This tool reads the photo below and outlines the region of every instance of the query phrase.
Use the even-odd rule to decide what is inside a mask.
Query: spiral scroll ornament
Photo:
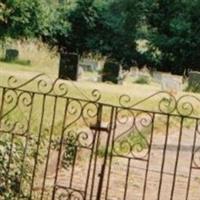
[[[132,113],[132,116],[129,110],[121,110],[118,114],[117,126],[116,130],[121,130],[122,131],[122,126],[127,128],[123,130],[123,132],[118,133],[117,131],[116,135],[114,142],[114,149],[113,151],[116,156],[125,156],[130,158],[134,158],[145,159],[147,156],[149,152],[149,143],[148,138],[150,133],[150,129],[152,124],[152,115],[148,113]],[[125,111],[127,111],[127,115],[125,115]]]
[[[26,111],[30,114],[29,112],[33,102],[33,94],[28,92],[19,92],[11,90],[7,90],[5,93],[4,98],[3,112],[1,117],[0,118],[1,125],[0,129],[1,131],[12,132],[16,132],[22,134],[26,133],[28,128],[28,120],[24,113]],[[20,117],[15,117],[19,112],[24,114]]]
[[[71,189],[65,188],[67,189],[58,189],[56,195],[56,199],[61,200],[83,200],[84,198],[84,196],[82,192],[76,191]]]

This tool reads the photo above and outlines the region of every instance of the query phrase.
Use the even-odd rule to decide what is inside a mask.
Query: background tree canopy
[[[200,17],[200,1],[198,0],[193,1],[187,0],[161,0],[157,1],[153,0],[149,0],[146,5],[147,7],[146,13],[147,25],[149,26],[148,33],[148,39],[150,48],[148,53],[154,56],[155,60],[156,60],[155,64],[158,69],[164,71],[170,71],[176,74],[182,74],[185,68],[191,68],[198,71],[200,64],[200,31],[199,27]]]
[[[51,46],[57,46],[60,52],[72,52],[80,54],[91,51],[90,50],[87,40],[91,37],[92,33],[95,29],[95,23],[98,14],[93,0],[76,0],[74,1],[62,1],[56,6],[52,7],[49,11],[49,23],[47,28],[46,26],[46,30],[42,35],[43,40]]]
[[[90,44],[94,50],[102,54],[115,59],[129,65],[133,64],[137,60],[138,54],[136,48],[137,46],[136,42],[138,38],[138,29],[142,22],[143,6],[143,1],[131,0],[112,0],[108,1],[102,1],[98,4],[99,12],[98,20],[96,24],[96,30],[93,36],[90,40]]]
[[[17,0],[1,0],[0,3],[0,38],[10,37],[15,38],[30,37],[39,36],[44,30],[45,24],[47,17],[45,12],[44,11],[46,8],[44,3],[43,0],[23,0],[25,1]]]
[[[200,61],[200,30],[199,26],[200,18],[200,0],[158,0],[151,0],[52,0],[1,0],[0,5],[0,38],[10,37],[14,38],[25,37],[37,37],[41,39],[52,47],[57,47],[60,52],[73,52],[81,55],[84,53],[97,53],[107,57],[111,57],[125,64],[129,67],[134,64],[143,65],[147,64],[150,67],[157,67],[159,70],[182,74],[185,68],[199,69]],[[145,52],[139,52],[137,46],[138,41],[146,39],[147,47]]]

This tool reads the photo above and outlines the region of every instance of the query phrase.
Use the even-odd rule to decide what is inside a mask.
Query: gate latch
[[[109,132],[108,128],[106,127],[102,127],[98,125],[94,124],[96,125],[92,125],[91,124],[90,129],[96,131],[100,131]]]

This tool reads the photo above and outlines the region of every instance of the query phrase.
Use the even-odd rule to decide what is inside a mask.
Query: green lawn
[[[148,99],[143,102],[144,99],[149,97],[160,91],[161,89],[160,85],[152,82],[151,84],[137,84],[132,82],[130,76],[122,85],[118,85],[96,82],[87,81],[87,79],[97,75],[96,73],[85,72],[82,79],[76,82],[68,81],[62,81],[67,86],[68,90],[67,97],[80,98],[80,99],[93,100],[92,91],[97,89],[101,95],[100,102],[107,104],[114,105],[119,105],[119,100],[122,95],[126,95],[130,96],[130,102],[125,105],[133,105],[138,102],[142,101],[136,108],[152,110],[157,110],[154,108],[158,107],[158,103],[165,98],[167,99],[169,96],[162,93]],[[11,64],[0,62],[0,85],[7,85],[7,81],[9,76],[13,75],[17,77],[19,83],[25,82],[37,75],[41,73],[45,73],[48,77],[48,78],[44,76],[44,78],[51,86],[51,82],[57,78],[58,71],[58,67],[55,66],[51,67],[37,67],[33,65],[29,66],[25,66],[16,64]],[[177,98],[183,95],[194,95],[189,93],[181,92],[176,95],[176,99]],[[34,87],[30,84],[25,88],[30,90]],[[193,98],[195,104],[200,102]],[[199,98],[198,94],[195,93],[195,97]],[[124,98],[124,102],[128,99]]]
[[[132,82],[130,77],[125,81],[123,85],[119,85],[109,84],[97,82],[85,81],[98,74],[95,73],[87,72],[83,75],[82,79],[76,82],[68,81],[62,81],[66,87],[69,92],[64,96],[78,99],[89,100],[94,100],[96,96],[94,95],[96,94],[101,96],[99,102],[106,104],[119,106],[122,105],[130,106],[135,105],[134,108],[145,110],[154,111],[159,111],[161,109],[167,112],[174,106],[172,99],[171,102],[171,107],[169,106],[170,100],[169,95],[162,93],[153,96],[160,91],[160,85],[152,82],[151,84],[137,84]],[[54,62],[52,67],[48,66],[44,67],[33,65],[27,66],[16,64],[12,64],[0,62],[0,86],[6,86],[9,84],[7,82],[9,77],[14,75],[17,78],[18,82],[13,84],[21,84],[26,82],[37,75],[41,73],[45,73],[48,77],[44,76],[43,79],[51,86],[52,81],[57,78],[58,71],[58,67],[54,64],[58,61]],[[188,103],[186,104],[180,105],[180,111],[184,110],[184,108],[190,108],[189,102],[195,108],[192,115],[199,116],[200,102],[198,101],[199,95],[197,94],[193,97],[188,97],[183,99]],[[37,89],[34,81],[22,88],[29,91],[37,90]],[[41,98],[38,97],[35,102],[36,107],[40,108],[41,104]],[[53,108],[53,102],[50,97],[46,106],[49,108]],[[58,115],[56,123],[58,127],[61,123],[62,119],[62,115]],[[62,112],[64,105],[64,101],[60,101],[58,109]],[[187,93],[181,92],[178,94],[176,94],[176,98],[185,95],[194,95]],[[105,111],[103,120],[107,121],[109,117],[109,112]],[[46,109],[47,111],[47,116],[52,116],[52,109]],[[36,110],[34,114],[34,119],[38,118],[40,114]],[[22,114],[23,113],[16,111],[15,118],[17,115],[19,119]],[[127,95],[131,98],[129,99],[122,95]],[[93,93],[94,89],[98,91],[98,93]],[[78,107],[75,103],[73,107]],[[48,120],[46,120],[46,124],[49,124]],[[91,110],[94,109],[91,105]],[[81,126],[81,123],[78,124]]]

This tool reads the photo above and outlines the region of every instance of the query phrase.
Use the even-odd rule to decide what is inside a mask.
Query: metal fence
[[[199,126],[200,100],[197,96],[185,95],[176,97],[166,92],[159,92],[141,100],[135,100],[126,94],[120,96],[116,105],[107,104],[102,101],[102,96],[98,90],[92,90],[89,98],[76,98],[69,95],[69,82],[57,80],[52,81],[42,74],[34,77],[27,81],[19,80],[12,76],[7,79],[6,84],[0,86],[0,199],[31,199],[90,200],[94,199],[117,200],[190,200],[199,200],[200,196],[200,131]]]

